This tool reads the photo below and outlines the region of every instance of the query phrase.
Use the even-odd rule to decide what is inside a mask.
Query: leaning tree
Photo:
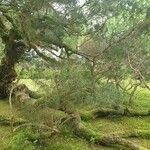
[[[46,0],[40,1],[42,0],[24,1],[17,0],[15,1],[1,1],[0,6],[0,28],[1,32],[0,34],[2,42],[5,46],[4,51],[5,56],[2,58],[0,68],[0,97],[8,97],[10,90],[12,82],[16,79],[17,75],[15,70],[15,66],[20,60],[26,51],[30,51],[31,49],[35,50],[38,55],[47,61],[51,63],[57,63],[54,58],[45,55],[39,50],[44,49],[49,53],[55,55],[54,51],[58,51],[58,49],[61,49],[61,53],[64,57],[68,57],[72,52],[72,47],[65,42],[66,37],[72,34],[78,34],[82,29],[83,21],[78,18],[82,16],[81,10],[80,12],[80,7],[76,1],[52,1]]]
[[[39,0],[28,1],[18,0],[6,1],[0,0],[0,28],[1,32],[0,34],[2,41],[5,46],[4,50],[5,56],[2,58],[0,68],[0,93],[1,97],[7,97],[9,94],[11,85],[17,76],[15,69],[15,64],[19,62],[20,59],[26,51],[35,50],[38,55],[47,61],[53,63],[57,63],[54,58],[50,57],[49,58],[50,54],[55,55],[54,51],[61,50],[60,58],[65,58],[75,54],[80,55],[90,61],[90,63],[94,65],[96,61],[100,60],[102,55],[120,46],[134,49],[137,41],[141,40],[141,36],[143,37],[148,35],[149,21],[149,10],[148,1],[139,2],[135,0],[132,2],[129,0],[125,2],[122,2],[118,0],[113,1],[86,1],[82,5],[80,1],[75,0],[71,1]],[[93,49],[93,47],[89,52],[81,51],[84,44],[90,39],[96,39],[99,43],[96,54]],[[130,65],[135,73],[139,75],[143,81],[143,77]],[[41,49],[44,49],[49,55],[49,56],[42,53]]]

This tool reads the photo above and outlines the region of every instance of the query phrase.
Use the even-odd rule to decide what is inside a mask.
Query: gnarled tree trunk
[[[0,68],[0,97],[5,98],[9,96],[11,86],[12,82],[16,79],[17,75],[15,69],[15,65],[24,53],[26,48],[25,44],[22,42],[21,37],[14,31],[16,30],[11,30],[11,32],[6,37],[6,35],[2,37],[3,42],[5,45],[5,50],[4,48],[5,55],[2,59],[1,61]]]

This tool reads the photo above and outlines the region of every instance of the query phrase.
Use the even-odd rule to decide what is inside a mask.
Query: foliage
[[[109,80],[113,80],[116,84],[120,84],[121,81],[126,79],[130,76],[135,79],[138,79],[146,87],[148,87],[145,82],[149,80],[149,72],[148,67],[149,61],[149,40],[148,36],[149,30],[149,0],[141,1],[136,0],[132,1],[131,0],[123,1],[119,0],[109,1],[86,0],[82,6],[77,0],[69,1],[61,1],[57,0],[53,1],[46,0],[30,1],[27,0],[23,1],[15,0],[17,1],[1,1],[0,9],[1,13],[0,20],[1,38],[6,48],[10,44],[6,38],[10,37],[13,31],[14,36],[12,41],[18,42],[23,41],[25,48],[25,50],[22,49],[22,53],[26,50],[30,55],[30,74],[25,69],[22,78],[39,78],[43,77],[47,78],[51,77],[51,71],[47,71],[50,65],[55,68],[60,67],[64,60],[71,58],[73,58],[80,62],[80,61],[85,62],[85,59],[92,66],[93,63],[93,81],[105,78]],[[38,55],[49,63],[48,67],[42,64],[40,59],[34,59]],[[33,56],[33,51],[36,53]]]
[[[100,84],[96,91],[96,97],[93,98],[95,98],[95,102],[96,101],[98,102],[100,106],[107,107],[116,107],[120,105],[123,105],[123,103],[126,99],[125,98],[125,93],[124,93],[120,90],[116,88],[115,84],[111,83],[107,84],[105,83],[101,83],[103,84]],[[94,101],[94,99],[92,100]]]
[[[90,85],[90,75],[88,73],[88,69],[87,71],[86,66],[77,64],[70,61],[67,61],[64,65],[62,70],[60,70],[60,73],[56,74],[54,81],[55,81],[56,87],[59,93],[59,96],[61,100],[63,100],[62,99],[71,101],[76,102],[81,102],[85,100],[85,96],[88,95],[87,89]]]
[[[124,93],[120,90],[116,88],[115,84],[111,83],[108,84],[104,81],[99,81],[98,83],[94,83],[95,85],[95,89],[93,92],[93,83],[92,78],[93,78],[91,74],[88,66],[80,62],[76,62],[72,61],[69,60],[63,64],[63,66],[61,70],[53,74],[54,78],[51,79],[52,84],[50,86],[46,86],[47,96],[46,100],[48,104],[52,107],[57,106],[58,108],[61,106],[59,106],[61,102],[70,102],[76,104],[74,105],[85,104],[89,104],[103,106],[110,107],[114,107],[122,104],[125,99],[124,98]],[[49,89],[53,88],[52,89],[52,90]]]
[[[21,76],[18,76],[22,79],[34,79],[32,80],[36,79],[34,80],[39,79],[51,79],[53,74],[53,70],[52,72],[53,69],[49,69],[45,64],[40,62],[40,60],[37,60],[37,61],[30,63],[31,62],[27,63],[29,62],[24,62],[17,65],[16,66],[16,70],[19,75]]]

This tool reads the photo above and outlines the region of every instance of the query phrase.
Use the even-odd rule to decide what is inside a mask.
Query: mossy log
[[[118,136],[120,136],[124,138],[137,138],[148,139],[149,141],[150,137],[150,130],[134,130],[136,131],[132,131],[118,134]]]
[[[91,119],[95,119],[97,118],[117,116],[117,117],[120,116],[135,117],[143,117],[150,116],[150,111],[142,111],[144,112],[140,111],[142,112],[131,110],[126,108],[126,109],[119,110],[109,109],[98,109],[94,110],[81,113],[81,116],[82,120],[86,121]]]

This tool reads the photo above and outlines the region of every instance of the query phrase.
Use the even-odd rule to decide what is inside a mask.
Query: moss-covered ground
[[[147,117],[114,117],[102,118],[94,120],[91,120],[84,122],[85,126],[97,133],[101,134],[102,135],[110,135],[116,134],[129,133],[135,131],[146,131],[146,132],[150,131],[150,118],[149,116]],[[68,134],[61,135],[59,134],[55,136],[50,140],[50,145],[46,148],[42,148],[40,149],[55,150],[114,150],[120,149],[122,148],[112,147],[105,147],[93,145],[91,140],[91,143],[87,143],[85,140],[78,138],[77,137],[73,135],[68,133]],[[140,88],[137,92],[136,94],[136,98],[132,107],[132,109],[140,111],[146,110],[150,110],[150,93],[148,90]],[[7,146],[11,140],[13,135],[10,131],[10,127],[8,126],[4,126],[0,125],[0,150],[4,150]],[[11,116],[11,112],[9,108],[9,104],[7,100],[0,100],[0,116],[6,116],[10,117]],[[130,138],[130,140],[148,149],[150,149],[150,141],[149,137],[144,137],[146,138]],[[15,116],[18,117],[20,116],[20,112],[16,110],[15,111]],[[23,147],[22,150],[27,150],[30,148]],[[16,150],[14,149],[18,150],[20,149],[14,148],[12,149]],[[31,147],[30,149],[36,149]],[[84,111],[84,109],[81,110]]]

